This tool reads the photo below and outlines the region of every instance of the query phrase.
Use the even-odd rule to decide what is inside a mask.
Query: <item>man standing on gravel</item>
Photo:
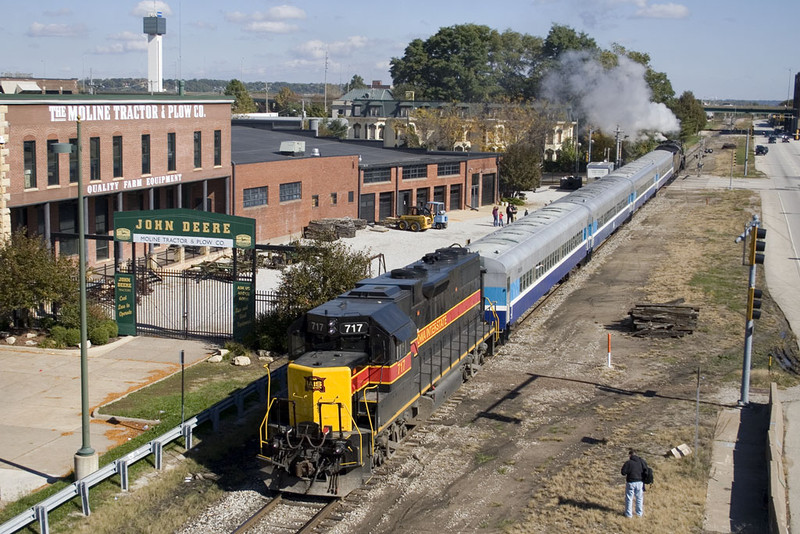
[[[636,504],[636,513],[640,518],[643,514],[643,506],[644,492],[643,475],[646,465],[645,461],[638,456],[633,449],[629,449],[629,458],[622,467],[621,474],[626,477],[625,508],[625,517],[633,517],[633,501],[635,496]]]

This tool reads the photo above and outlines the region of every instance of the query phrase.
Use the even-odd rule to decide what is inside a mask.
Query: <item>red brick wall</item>
[[[141,171],[141,134],[151,135],[151,176],[156,177],[171,174],[181,174],[181,183],[228,176],[231,168],[230,159],[231,134],[229,105],[189,102],[192,114],[203,113],[203,117],[166,118],[171,107],[158,101],[91,101],[92,107],[109,106],[110,120],[86,120],[82,121],[83,179],[85,186],[98,183],[89,181],[90,163],[90,137],[100,137],[101,183],[119,183],[115,192],[123,191],[123,182],[131,187],[125,190],[148,189],[145,174],[141,187],[128,180],[143,178]],[[47,186],[47,140],[53,139],[63,143],[76,136],[76,123],[72,121],[54,121],[50,105],[59,106],[72,105],[74,101],[55,101],[48,104],[28,104],[10,105],[8,114],[9,132],[7,143],[9,149],[10,207],[20,206],[77,197],[76,184],[69,184],[69,159],[67,155],[60,155],[60,177],[58,186]],[[129,103],[155,107],[159,115],[164,112],[165,118],[151,119],[114,120],[114,106],[123,106]],[[24,190],[23,165],[23,141],[36,140],[36,152],[37,188]],[[123,178],[113,178],[113,136],[123,136]],[[176,133],[177,161],[175,173],[167,173],[167,132]],[[193,134],[197,130],[202,132],[202,168],[195,169]],[[222,165],[214,168],[214,130],[222,131]]]
[[[256,218],[256,241],[260,243],[280,237],[300,237],[303,229],[311,220],[324,218],[347,217],[358,217],[358,193],[357,188],[358,156],[338,157],[313,157],[274,162],[236,165],[234,178],[235,204],[233,215]],[[268,186],[268,205],[243,208],[243,189]],[[283,202],[279,200],[280,184],[302,182],[302,198]],[[313,195],[319,195],[319,207],[312,207]],[[337,195],[337,205],[331,204],[331,195],[334,191]],[[353,190],[354,202],[348,202],[348,194]]]

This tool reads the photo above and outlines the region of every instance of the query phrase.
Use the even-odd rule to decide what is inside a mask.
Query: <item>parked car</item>
[[[770,136],[768,142],[772,144],[772,143],[776,143],[776,137],[774,136]]]
[[[755,151],[755,155],[764,155],[768,153],[768,147],[761,145],[757,145]]]

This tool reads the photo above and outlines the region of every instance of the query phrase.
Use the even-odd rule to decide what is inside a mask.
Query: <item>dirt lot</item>
[[[710,442],[718,409],[737,404],[741,357],[742,303],[747,277],[731,239],[759,198],[747,192],[708,192],[674,187],[659,194],[552,299],[519,328],[491,362],[424,429],[411,455],[392,464],[389,475],[360,497],[359,508],[343,520],[336,532],[702,532]],[[701,307],[698,331],[681,339],[633,338],[621,323],[636,302],[665,302],[680,297]],[[618,473],[628,447],[636,447],[655,469],[657,481],[646,493],[646,520],[623,518],[624,478]],[[699,449],[694,456],[677,461],[663,457],[669,449],[685,442],[695,449],[696,390],[698,367],[701,375],[698,438]],[[751,397],[752,403],[766,402],[759,379],[756,370]],[[742,531],[763,531],[763,517],[754,517]],[[773,309],[763,329],[782,329]],[[612,369],[606,366],[608,333],[612,344]],[[760,339],[756,345],[769,344],[773,339]]]

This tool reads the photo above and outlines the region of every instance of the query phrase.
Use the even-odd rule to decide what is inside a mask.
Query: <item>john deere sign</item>
[[[118,212],[114,214],[114,236],[117,241],[186,246],[201,246],[229,248],[253,249],[255,240],[255,219],[186,209],[171,209],[166,210]]]
[[[118,212],[114,214],[114,239],[121,242],[167,245],[253,249],[255,245],[255,219],[184,209],[163,210]],[[120,333],[136,335],[136,281],[133,274],[116,273],[116,315]],[[254,313],[254,282],[235,280],[233,286],[233,334],[235,339],[241,340],[252,330]]]

